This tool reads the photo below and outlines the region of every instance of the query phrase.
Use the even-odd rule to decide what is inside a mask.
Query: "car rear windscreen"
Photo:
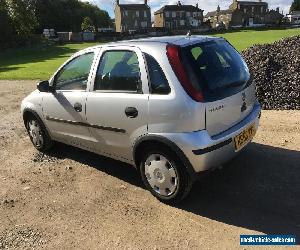
[[[247,65],[238,52],[226,41],[222,39],[205,42],[190,46],[184,47],[182,48],[181,53],[182,59],[190,79],[194,87],[198,90],[203,92],[206,101],[212,101],[230,96],[240,91],[252,82],[250,81],[251,77]]]

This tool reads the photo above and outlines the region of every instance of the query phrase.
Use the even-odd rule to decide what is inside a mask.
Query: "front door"
[[[43,109],[43,114],[46,121],[46,124],[50,131],[54,139],[73,145],[85,148],[88,143],[93,140],[90,133],[88,126],[86,126],[86,116],[85,109],[86,111],[87,84],[89,80],[90,70],[94,60],[94,53],[90,52],[77,56],[69,61],[61,68],[51,82],[54,89],[53,93],[46,93],[43,99],[42,105]]]
[[[127,46],[109,47],[101,50],[101,58],[97,70],[94,82],[87,97],[87,121],[92,127],[92,133],[97,142],[97,148],[100,153],[125,161],[131,162],[132,158],[132,146],[136,137],[147,133],[148,115],[148,100],[149,94],[148,83],[144,59],[140,50],[136,48]]]

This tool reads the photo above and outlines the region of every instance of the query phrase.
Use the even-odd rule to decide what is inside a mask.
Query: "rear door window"
[[[139,63],[138,58],[135,52],[131,51],[106,51],[102,56],[97,72],[95,84],[95,90],[105,91],[120,92],[139,92],[141,89],[141,84]]]

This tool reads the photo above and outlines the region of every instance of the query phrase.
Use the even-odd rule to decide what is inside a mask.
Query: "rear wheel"
[[[161,201],[171,204],[177,203],[183,199],[187,196],[191,188],[192,184],[189,177],[185,167],[178,157],[171,150],[163,148],[162,147],[158,148],[151,147],[146,149],[143,153],[142,158],[140,165],[140,171],[142,179],[145,185],[150,192],[157,198]]]
[[[50,149],[53,145],[53,142],[48,133],[44,125],[41,120],[33,115],[30,115],[26,121],[26,127],[27,131],[32,143],[36,149],[37,148],[40,151],[46,151]]]

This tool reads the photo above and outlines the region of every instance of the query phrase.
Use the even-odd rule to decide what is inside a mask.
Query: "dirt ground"
[[[69,249],[73,248],[86,249],[227,249],[239,248],[239,234],[293,234],[300,238],[300,111],[263,111],[260,129],[253,143],[237,158],[202,181],[195,184],[189,197],[180,206],[172,207],[159,202],[143,188],[134,167],[68,146],[59,144],[47,155],[40,154],[32,146],[26,134],[21,120],[19,108],[22,98],[35,88],[35,81],[0,81],[0,249]]]

